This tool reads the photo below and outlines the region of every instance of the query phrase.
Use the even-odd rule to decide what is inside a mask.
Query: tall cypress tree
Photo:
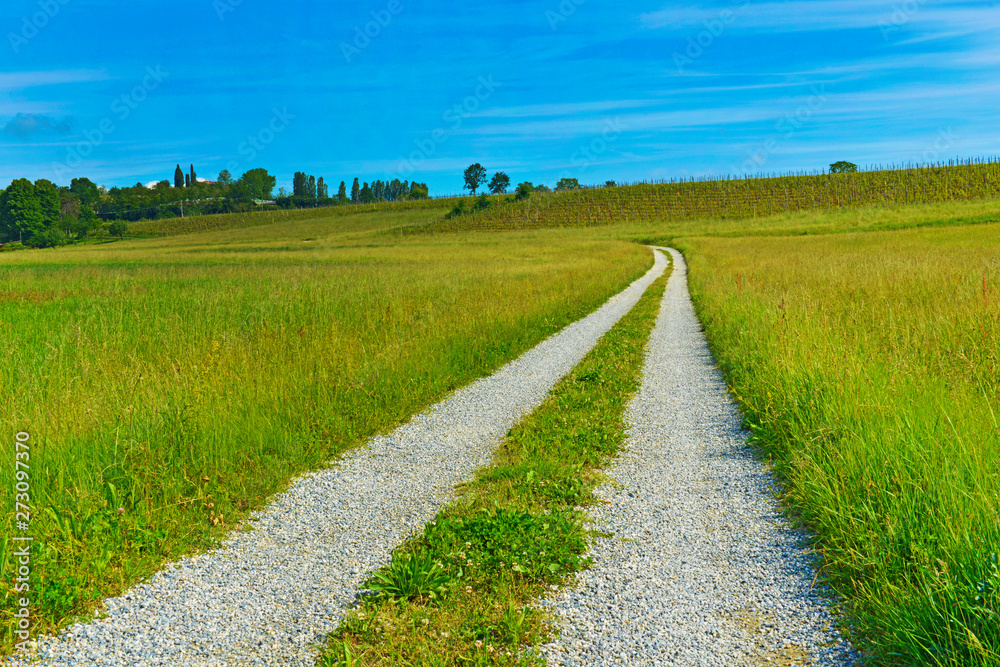
[[[185,176],[179,164],[178,164],[175,171],[174,180],[174,184],[176,188],[180,188],[184,187],[185,181]]]
[[[197,183],[197,179],[195,171],[195,170],[192,163],[190,166],[190,184],[192,185],[196,185]]]
[[[356,177],[353,182],[351,193],[351,199],[352,203],[358,203],[358,198],[361,190],[358,177]]]
[[[347,201],[346,182],[342,181],[340,184],[338,194],[338,198],[340,201],[342,203]]]
[[[317,199],[325,199],[329,198],[327,186],[323,177],[321,175],[317,182]]]
[[[184,175],[185,181],[185,187],[190,187],[191,185],[190,177],[189,173]]]
[[[315,176],[310,175],[308,179],[307,188],[307,197],[311,199],[316,199],[317,195],[317,185]]]
[[[293,179],[293,196],[300,197],[306,197],[308,176],[302,172],[295,172]]]

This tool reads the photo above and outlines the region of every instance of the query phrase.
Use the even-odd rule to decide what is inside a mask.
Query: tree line
[[[304,172],[295,172],[293,179],[293,190],[290,194],[281,187],[275,203],[283,208],[295,208],[400,201],[406,199],[425,199],[429,197],[429,189],[426,183],[401,181],[397,178],[390,181],[375,180],[371,184],[364,182],[362,186],[360,179],[355,177],[349,193],[345,181],[341,181],[336,195],[330,197],[328,184],[322,176],[318,178]]]
[[[263,168],[251,169],[237,179],[224,169],[215,182],[199,180],[193,164],[187,172],[177,165],[172,182],[165,179],[151,186],[136,182],[134,186],[103,188],[87,178],[74,178],[69,186],[59,186],[48,180],[15,179],[6,189],[0,190],[0,243],[17,243],[33,247],[49,247],[105,234],[122,236],[126,229],[125,222],[243,211],[262,205],[276,205],[281,208],[330,206],[428,198],[429,189],[425,183],[391,180],[360,184],[356,177],[349,193],[343,180],[336,195],[331,196],[325,179],[297,172],[293,181],[293,194],[281,188],[275,197],[276,178]]]

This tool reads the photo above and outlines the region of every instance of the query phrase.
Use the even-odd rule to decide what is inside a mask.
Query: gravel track
[[[490,376],[469,385],[385,437],[375,437],[366,447],[353,451],[332,468],[299,477],[262,512],[253,516],[253,531],[233,533],[219,549],[176,562],[118,598],[106,600],[106,618],[73,626],[56,636],[38,638],[37,662],[13,659],[14,664],[140,666],[276,665],[313,667],[318,655],[317,644],[335,629],[368,573],[388,562],[393,549],[432,518],[453,496],[453,487],[488,462],[492,450],[518,420],[535,409],[557,381],[568,373],[618,320],[632,308],[646,289],[667,267],[666,257],[656,250],[654,268],[591,315],[571,325]]]
[[[606,502],[593,511],[594,528],[613,535],[592,545],[593,568],[579,574],[576,586],[543,603],[560,618],[561,638],[541,649],[551,665],[850,665],[858,658],[836,631],[827,604],[812,586],[815,574],[808,552],[800,546],[802,536],[789,529],[773,496],[776,486],[769,472],[749,452],[740,416],[714,363],[688,294],[686,264],[673,249],[674,268],[648,348],[642,385],[627,411],[627,439],[623,453],[609,471],[613,483],[600,489],[599,497]]]

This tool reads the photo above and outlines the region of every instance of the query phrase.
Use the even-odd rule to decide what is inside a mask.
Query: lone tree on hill
[[[505,172],[496,172],[488,186],[492,194],[505,194],[510,184],[510,178]]]
[[[185,181],[185,175],[179,164],[178,164],[175,171],[174,180],[174,185],[176,188],[180,188],[184,187]]]
[[[472,195],[475,196],[477,189],[487,182],[486,170],[480,163],[475,163],[467,168],[464,173],[464,184],[463,189],[467,189],[471,191]]]
[[[830,173],[854,173],[858,172],[858,165],[845,161],[839,161],[830,165]]]

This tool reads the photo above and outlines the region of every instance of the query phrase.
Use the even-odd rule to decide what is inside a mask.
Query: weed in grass
[[[397,600],[406,600],[413,601],[419,598],[434,600],[444,595],[454,578],[461,578],[462,572],[460,566],[456,575],[446,570],[442,562],[434,558],[433,553],[409,553],[393,559],[391,563],[384,568],[372,574],[371,578],[363,584],[368,589]]]

